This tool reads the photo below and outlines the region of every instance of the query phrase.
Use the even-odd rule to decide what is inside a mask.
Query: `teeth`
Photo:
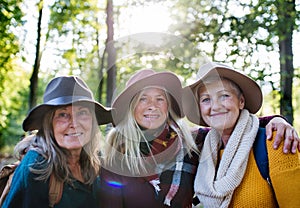
[[[157,118],[159,116],[155,115],[145,115],[146,118]]]
[[[72,134],[68,134],[68,136],[76,136],[74,137],[79,136],[82,134],[80,133],[74,133]]]

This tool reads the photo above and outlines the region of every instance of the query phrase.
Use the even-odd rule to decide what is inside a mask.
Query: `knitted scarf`
[[[230,137],[218,166],[218,154],[221,143],[220,135],[215,129],[211,129],[206,138],[200,158],[194,185],[195,192],[201,203],[203,203],[204,207],[228,207],[229,205],[234,191],[241,182],[244,176],[248,161],[250,151],[256,136],[259,126],[258,118],[254,115],[249,113],[245,108],[241,113],[235,128]]]
[[[170,188],[166,196],[165,197],[164,204],[170,206],[171,202],[178,190],[180,184],[183,165],[184,153],[182,137],[181,133],[177,126],[174,124],[170,124],[167,129],[168,129],[167,135],[171,135],[171,139],[173,139],[174,140],[173,145],[176,145],[175,150],[168,150],[168,148],[163,151],[172,151],[173,158],[174,156],[175,158],[175,168],[172,179],[172,184],[171,182]],[[163,170],[164,168],[170,164],[157,164],[157,169],[160,169],[159,173],[154,177],[152,176],[148,177],[149,182],[154,188],[157,193],[160,191],[159,183],[160,185],[159,175]],[[166,140],[166,138],[161,138],[166,136],[166,132],[164,132],[158,137],[160,142]],[[156,149],[156,154],[158,153]],[[162,145],[164,145],[163,142]],[[159,150],[162,151],[162,149]],[[166,159],[165,157],[164,160]]]

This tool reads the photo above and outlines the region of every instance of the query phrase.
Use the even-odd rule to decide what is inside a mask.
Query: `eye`
[[[226,93],[225,93],[220,96],[221,98],[221,99],[225,100],[223,99],[226,99],[230,97],[230,95]]]
[[[86,116],[90,116],[91,114],[89,110],[90,109],[83,109],[79,110],[76,114],[78,115],[76,116],[82,117]]]
[[[140,97],[139,101],[142,102],[146,102],[147,100],[147,98],[145,97]]]
[[[68,118],[71,116],[67,113],[62,112],[58,114],[57,117],[60,118]]]
[[[165,98],[163,97],[159,97],[158,96],[157,101],[165,101]]]
[[[63,112],[58,112],[56,116],[54,117],[59,121],[64,122],[68,121],[71,117],[71,115],[67,113]]]
[[[209,103],[210,102],[210,98],[206,97],[205,98],[201,98],[200,101],[200,103]]]

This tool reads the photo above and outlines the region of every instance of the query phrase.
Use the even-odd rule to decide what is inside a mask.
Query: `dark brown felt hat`
[[[199,106],[199,102],[196,98],[194,93],[198,93],[194,89],[205,79],[210,76],[217,76],[225,78],[235,83],[241,89],[243,94],[245,98],[245,106],[244,108],[249,110],[249,112],[254,114],[261,108],[263,100],[262,92],[260,87],[254,80],[238,71],[224,64],[220,63],[213,62],[209,62],[201,67],[198,72],[197,77],[197,81],[191,85],[187,86],[183,89],[183,110],[189,121],[193,123],[198,125],[207,126],[207,124],[201,118]]]
[[[113,122],[116,125],[124,119],[125,115],[129,108],[131,101],[136,94],[143,89],[147,87],[159,87],[164,89],[170,94],[174,101],[172,104],[172,107],[174,111],[180,118],[184,117],[182,106],[182,86],[180,81],[178,77],[174,73],[170,72],[156,72],[151,69],[143,69],[136,72],[127,82],[125,88],[114,100],[112,104],[112,108]]]
[[[89,104],[93,104],[92,105],[96,114],[98,125],[110,123],[112,122],[111,111],[110,109],[105,107],[96,101],[95,100],[91,91],[88,87],[86,83],[80,78],[76,76],[61,76],[53,79],[49,82],[46,88],[43,99],[43,103],[33,108],[29,113],[23,122],[23,127],[24,131],[38,130],[42,128],[42,124],[45,113],[49,110],[57,106],[61,106],[81,102]]]

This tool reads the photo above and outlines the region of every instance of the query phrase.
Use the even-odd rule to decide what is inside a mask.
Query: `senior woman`
[[[272,186],[262,177],[256,164],[253,146],[260,133],[259,128],[259,120],[254,114],[259,110],[262,104],[262,93],[260,88],[255,81],[226,65],[218,63],[208,63],[199,70],[199,80],[195,83],[185,88],[186,94],[190,89],[199,108],[199,114],[186,111],[187,118],[191,121],[198,124],[211,127],[210,131],[207,135],[199,159],[199,163],[194,185],[195,193],[202,204],[206,207],[275,207],[279,205],[281,207],[300,207],[299,195],[300,183],[300,170],[299,151],[294,154],[284,154],[282,151],[273,149],[272,144],[273,140],[265,140],[268,157],[269,173]]]
[[[169,207],[188,207],[192,205],[193,191],[193,184],[197,162],[196,157],[192,157],[197,150],[192,137],[183,119],[183,115],[181,103],[182,89],[181,83],[177,76],[170,72],[156,72],[150,69],[144,69],[137,72],[129,79],[124,90],[118,96],[113,102],[112,106],[113,110],[112,113],[115,126],[107,136],[107,146],[103,155],[104,164],[101,174],[101,185],[102,189],[99,200],[103,207],[112,207],[116,208],[127,207],[133,208],[138,207],[150,208]]]
[[[23,127],[24,131],[37,131],[31,137],[33,141],[26,150],[27,152],[15,172],[12,182],[11,188],[4,202],[3,207],[65,207],[98,207],[98,200],[95,198],[97,190],[99,170],[101,165],[99,156],[101,135],[98,125],[110,123],[112,119],[110,109],[107,109],[94,100],[92,93],[84,81],[76,76],[61,76],[55,78],[49,82],[44,94],[44,103],[33,108],[23,122]],[[54,179],[60,190],[61,191],[52,193],[59,195],[54,203],[49,199],[52,197],[49,187]]]

